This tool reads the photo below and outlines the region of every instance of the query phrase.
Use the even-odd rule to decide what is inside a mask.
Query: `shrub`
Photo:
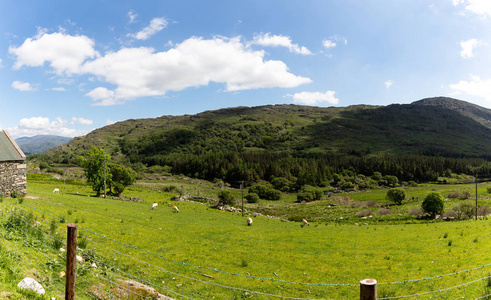
[[[472,218],[475,214],[475,207],[473,203],[469,202],[466,202],[462,203],[458,204],[460,205],[454,206],[453,210],[456,212],[458,219],[467,219]]]
[[[425,198],[422,203],[422,208],[424,212],[430,214],[434,218],[436,214],[440,214],[443,212],[444,204],[444,199],[442,195],[440,193],[436,192],[430,192]]]
[[[253,193],[249,193],[245,196],[245,200],[246,199],[248,203],[255,203],[259,202],[260,197],[257,194]]]
[[[376,215],[380,216],[385,215],[390,215],[391,213],[390,209],[384,208],[379,208],[381,209],[377,210]]]
[[[282,195],[283,194],[279,191],[272,188],[270,184],[266,184],[263,183],[254,185],[250,188],[249,189],[249,193],[254,193],[258,195],[261,199],[270,200],[280,200]]]
[[[278,190],[284,190],[284,189],[288,191],[291,184],[291,182],[287,179],[283,177],[275,177],[275,178],[271,180],[271,182],[274,188]]]
[[[393,189],[389,189],[386,195],[386,199],[391,201],[399,205],[403,203],[402,202],[405,198],[406,197],[405,193],[402,189],[396,188],[391,188]]]
[[[454,192],[447,194],[448,199],[449,198],[453,198],[452,199],[458,198],[460,197],[460,193],[458,192]]]
[[[225,191],[221,191],[218,195],[219,200],[218,205],[233,205],[235,200],[231,192],[229,191],[223,190]]]
[[[368,207],[374,207],[376,206],[376,202],[372,200],[368,201],[366,203],[367,208]]]
[[[411,208],[410,210],[409,208],[408,214],[410,215],[421,216],[423,215],[423,211],[421,209],[415,208]]]
[[[442,217],[445,218],[458,219],[459,217],[457,213],[453,210],[450,210],[448,211],[444,213],[443,213]]]
[[[416,187],[419,185],[414,181],[409,181],[408,184],[408,186],[412,187]]]
[[[321,199],[323,193],[321,189],[315,188],[309,185],[306,185],[302,186],[301,190],[297,195],[297,202],[301,202],[304,201],[308,202]]]
[[[482,206],[478,208],[478,216],[486,216],[490,214],[491,213],[491,209],[487,206]]]
[[[356,216],[359,217],[366,217],[372,214],[372,211],[367,209],[360,211],[356,213]]]
[[[172,193],[174,193],[178,191],[177,187],[173,185],[168,185],[170,186],[164,186],[162,189],[163,192]]]
[[[471,195],[469,191],[465,191],[460,195],[460,199],[464,200],[467,199],[471,198]]]

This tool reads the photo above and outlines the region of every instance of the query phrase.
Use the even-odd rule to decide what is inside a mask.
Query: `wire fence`
[[[79,299],[208,299],[214,296],[218,299],[338,299],[356,299],[359,295],[360,283],[314,283],[284,280],[230,272],[177,260],[110,238],[104,235],[79,226],[79,237],[77,251],[78,259],[76,292]],[[3,225],[0,234],[2,238],[0,252],[3,250],[26,262],[25,269],[50,291],[50,295],[61,298],[64,292],[65,260],[64,251],[67,247],[66,241],[62,236],[66,229],[66,221],[13,198],[6,198],[1,204],[0,221]],[[379,283],[379,299],[491,299],[491,276],[481,277],[456,286],[435,288],[442,282],[434,282],[446,277],[456,276],[487,268],[491,263],[477,267],[437,276],[401,281]],[[421,292],[399,295],[404,288],[390,289],[391,286],[404,286],[417,284],[423,282],[432,282],[421,288]]]

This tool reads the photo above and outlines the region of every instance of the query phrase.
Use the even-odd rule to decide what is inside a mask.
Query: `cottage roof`
[[[14,161],[25,160],[26,158],[25,154],[23,152],[19,147],[13,138],[9,135],[7,131],[3,130],[4,131],[0,131],[0,161]]]

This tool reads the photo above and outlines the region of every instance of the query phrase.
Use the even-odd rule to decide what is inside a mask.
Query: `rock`
[[[93,262],[90,266],[90,268],[97,268],[97,265]]]
[[[76,258],[77,262],[82,263],[84,261],[82,257],[78,255],[76,255]]]
[[[41,295],[45,294],[45,291],[43,287],[35,280],[31,278],[27,277],[20,281],[17,286],[22,289],[23,289],[31,290]]]

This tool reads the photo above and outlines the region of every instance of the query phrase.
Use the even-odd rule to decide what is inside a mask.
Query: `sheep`
[[[253,221],[251,217],[248,217],[247,220],[247,225],[250,226],[252,225]]]
[[[56,187],[53,191],[53,193],[59,193],[59,189],[57,188]]]
[[[158,205],[158,203],[153,203],[152,208],[152,210],[156,209]]]
[[[306,219],[302,219],[302,225],[304,226],[305,225],[310,226],[310,225]]]
[[[178,207],[177,206],[173,206],[172,209],[172,211],[178,213],[179,211]]]

